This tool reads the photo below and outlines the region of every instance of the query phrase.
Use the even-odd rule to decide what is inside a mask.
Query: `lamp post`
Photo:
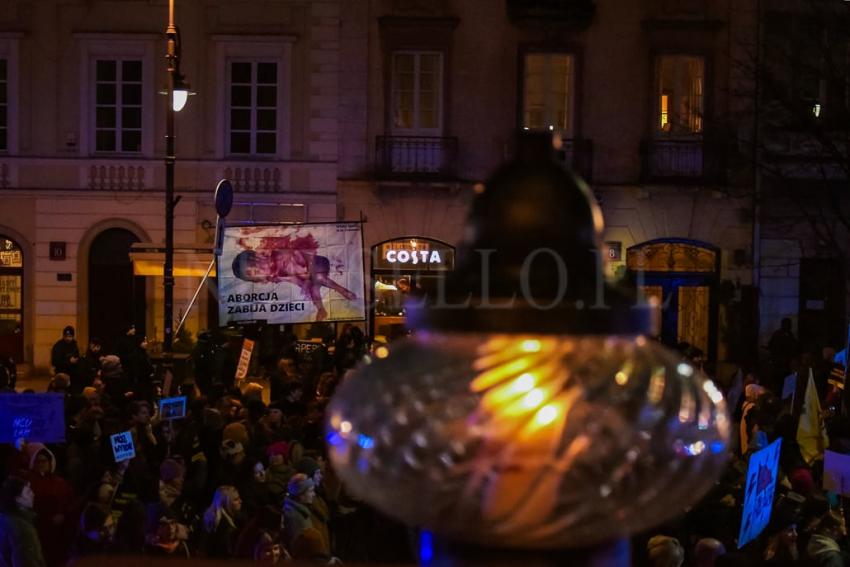
[[[171,354],[173,342],[173,290],[174,286],[173,267],[174,245],[174,209],[179,199],[174,197],[175,140],[174,131],[174,114],[183,108],[188,97],[188,87],[179,68],[181,48],[179,31],[174,23],[174,0],[169,0],[169,19],[166,31],[167,49],[166,59],[169,78],[167,89],[166,149],[165,164],[166,175],[165,190],[165,255],[163,272],[164,280],[164,322],[163,354],[167,356]]]

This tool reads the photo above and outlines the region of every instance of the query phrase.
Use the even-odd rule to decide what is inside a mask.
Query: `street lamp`
[[[163,273],[164,277],[164,323],[163,354],[167,356],[171,354],[173,343],[173,291],[174,285],[173,268],[174,246],[174,209],[179,199],[174,197],[175,140],[174,131],[174,115],[185,106],[189,94],[188,85],[179,69],[181,50],[180,33],[174,22],[174,0],[169,0],[169,19],[166,31],[167,45],[166,61],[169,76],[167,92],[168,98],[166,128],[166,148],[165,165],[166,175],[165,198],[165,256]]]
[[[516,161],[501,168],[475,197],[458,254],[458,266],[436,293],[407,305],[416,333],[413,337],[378,349],[342,385],[329,405],[326,429],[331,461],[349,491],[410,525],[433,529],[439,537],[423,539],[421,558],[432,565],[525,565],[583,564],[591,558],[601,565],[628,565],[626,537],[675,516],[707,492],[725,466],[731,424],[722,394],[701,371],[650,338],[656,324],[654,307],[634,302],[630,293],[604,282],[600,252],[602,216],[585,183],[553,160],[551,136],[521,138]]]

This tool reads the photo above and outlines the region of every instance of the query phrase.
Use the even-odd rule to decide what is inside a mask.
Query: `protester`
[[[238,492],[235,487],[225,485],[218,488],[214,495],[212,503],[203,515],[203,527],[206,536],[205,552],[207,556],[215,558],[226,558],[235,556],[236,540],[240,529],[239,514],[242,505],[242,501]]]
[[[0,567],[45,567],[46,563],[42,553],[42,547],[39,537],[33,524],[33,516],[34,494],[28,481],[21,476],[13,475],[5,479],[0,489]]]

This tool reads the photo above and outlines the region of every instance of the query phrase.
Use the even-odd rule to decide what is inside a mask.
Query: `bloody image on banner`
[[[365,320],[364,275],[361,228],[360,223],[327,223],[296,225],[260,225],[225,228],[222,253],[218,266],[218,278],[220,321],[224,324],[246,321],[265,321],[269,324],[305,323],[319,321]]]

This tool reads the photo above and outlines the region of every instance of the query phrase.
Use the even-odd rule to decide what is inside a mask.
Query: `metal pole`
[[[178,62],[177,43],[177,31],[173,20],[174,6],[174,0],[169,0],[169,23],[166,31],[167,39],[167,58],[169,76],[167,94],[166,148],[165,165],[166,176],[165,185],[165,257],[163,273],[164,277],[163,354],[168,357],[171,353],[173,342],[173,296],[174,280],[173,276],[174,234],[174,176],[175,158],[173,94]]]

